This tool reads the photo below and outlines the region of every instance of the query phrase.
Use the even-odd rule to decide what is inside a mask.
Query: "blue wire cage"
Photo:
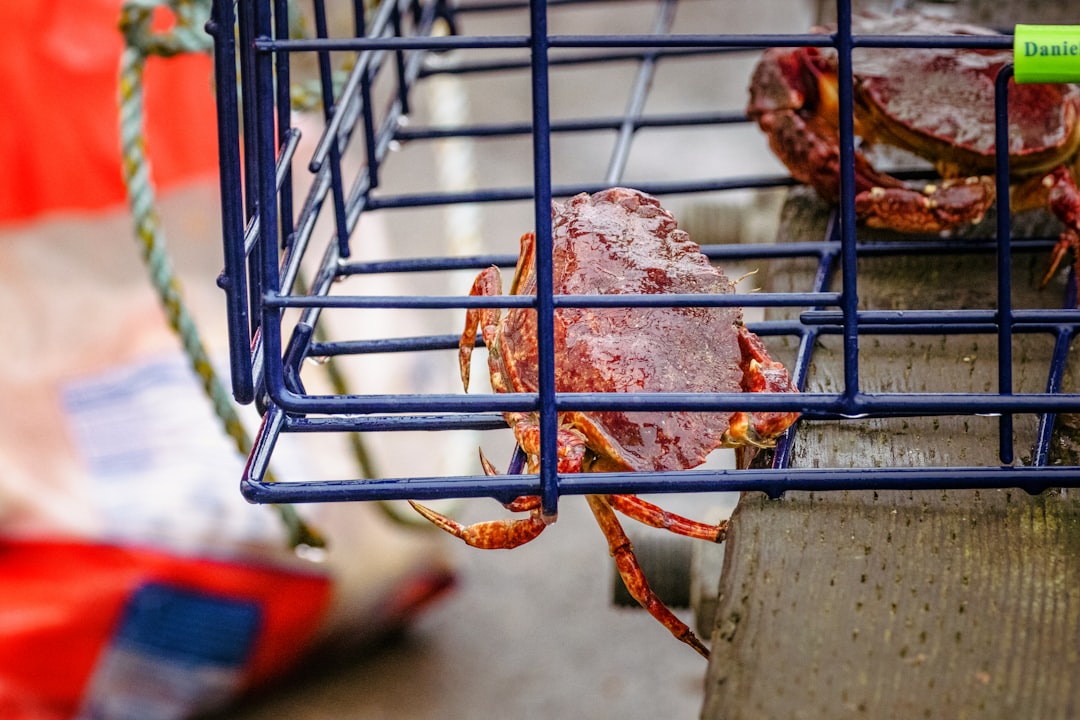
[[[1008,203],[999,203],[996,238],[964,244],[965,251],[997,254],[997,308],[983,309],[866,310],[858,307],[858,262],[876,254],[955,252],[962,241],[933,238],[867,242],[855,222],[851,58],[853,48],[930,47],[1011,48],[1011,36],[878,36],[853,34],[851,1],[839,0],[835,34],[729,34],[721,22],[693,33],[672,31],[676,0],[643,1],[656,20],[650,32],[580,35],[551,32],[562,14],[582,9],[619,14],[627,3],[582,0],[516,1],[384,0],[366,14],[362,0],[349,5],[349,30],[329,32],[323,0],[313,0],[314,38],[291,38],[288,0],[216,0],[209,29],[215,39],[225,266],[220,282],[227,295],[233,391],[238,402],[257,402],[264,417],[241,484],[246,498],[259,503],[539,495],[550,513],[564,494],[762,490],[773,497],[792,489],[1019,487],[1031,492],[1077,484],[1077,468],[1048,464],[1048,448],[1057,414],[1080,411],[1080,395],[1060,392],[1066,357],[1080,320],[1073,295],[1058,309],[1013,308],[1010,254],[1049,250],[1053,238],[1011,236]],[[805,241],[702,247],[705,254],[722,263],[808,257],[818,268],[813,286],[798,292],[736,294],[732,301],[742,306],[786,310],[786,318],[749,323],[759,335],[785,338],[798,349],[790,369],[801,388],[819,340],[828,335],[842,338],[843,384],[833,392],[742,395],[555,393],[551,341],[553,309],[583,300],[551,294],[551,200],[622,184],[641,131],[701,132],[747,122],[744,96],[724,108],[673,112],[654,110],[649,101],[657,69],[674,60],[758,53],[771,46],[829,46],[839,53],[841,200],[823,236]],[[989,415],[1000,425],[999,464],[989,467],[790,468],[791,438],[782,438],[769,467],[654,473],[599,473],[560,476],[555,468],[557,412],[570,409],[664,410],[798,410],[804,423],[901,416]],[[514,306],[535,306],[540,320],[539,394],[317,394],[306,392],[301,369],[308,358],[439,352],[457,347],[456,333],[405,337],[321,339],[315,331],[327,311],[398,309],[465,312],[468,307]],[[397,273],[438,273],[515,265],[516,254],[401,257],[371,262],[353,260],[361,216],[453,206],[527,203],[537,235],[538,297],[469,298],[462,295],[352,295],[333,291],[342,278]],[[264,478],[278,440],[285,434],[505,429],[503,411],[538,411],[542,437],[539,475],[524,473],[519,462],[505,475],[334,479],[271,483]],[[996,336],[997,386],[981,393],[869,392],[861,389],[859,344],[872,334],[986,334]],[[406,190],[387,190],[383,177],[404,159],[395,148],[447,139],[525,139],[531,143],[532,181],[449,191],[427,186],[425,171],[404,174]],[[448,74],[462,79],[506,77],[528,88],[529,118],[423,126],[408,121],[417,89]],[[557,73],[598,68],[610,63],[630,64],[622,113],[601,117],[553,116],[549,88]],[[553,182],[551,143],[600,133],[614,137],[606,173],[586,181]],[[293,170],[300,139],[291,111],[293,77],[303,62],[311,63],[326,122],[302,173]],[[792,186],[787,174],[643,180],[632,185],[662,198]],[[1043,392],[1013,392],[1013,335],[1038,332],[1051,337],[1054,347]],[[1015,414],[1038,416],[1037,438],[1029,459],[1017,462],[1012,423]],[[1007,148],[1007,67],[997,82],[997,148]],[[473,20],[495,16],[522,34],[468,34]],[[1008,156],[998,151],[998,197],[1008,197]],[[627,305],[663,305],[664,296],[624,296]],[[319,219],[333,227],[325,243],[313,231]],[[445,53],[468,51],[457,63],[438,62]],[[299,282],[301,264],[313,269],[311,283]]]

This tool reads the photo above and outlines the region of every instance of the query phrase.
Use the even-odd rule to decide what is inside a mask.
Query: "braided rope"
[[[123,176],[143,258],[172,328],[178,335],[192,367],[224,428],[241,454],[246,456],[251,448],[251,441],[228,391],[214,369],[192,315],[186,305],[170,258],[166,251],[166,238],[159,219],[145,143],[143,80],[146,59],[151,56],[171,57],[183,53],[208,51],[213,43],[203,28],[210,15],[210,0],[128,0],[122,8],[119,26],[126,39],[126,46],[121,58],[119,85],[120,129]],[[276,509],[287,529],[292,546],[305,545],[321,548],[325,543],[321,536],[301,519],[292,506],[276,504]],[[155,32],[150,28],[154,9],[167,6],[175,18],[175,25],[168,32]],[[274,479],[268,470],[267,480]]]

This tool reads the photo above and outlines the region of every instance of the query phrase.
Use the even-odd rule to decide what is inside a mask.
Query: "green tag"
[[[1044,25],[1030,25],[1016,24],[1014,39],[1014,76],[1017,83],[1053,83],[1080,82],[1080,26]]]

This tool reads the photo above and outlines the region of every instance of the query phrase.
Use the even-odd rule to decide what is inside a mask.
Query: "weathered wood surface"
[[[1036,24],[1075,24],[1077,20],[1074,0],[908,0],[901,4],[910,9],[917,9],[955,17],[964,21],[995,27],[1008,27],[1017,22]],[[852,7],[857,12],[872,12],[889,13],[899,5],[893,0],[853,0]],[[836,0],[817,0],[817,13],[819,23],[833,22],[836,14]]]
[[[788,493],[779,501],[747,493],[733,516],[727,543],[703,718],[1031,718],[1080,716],[1080,493],[1050,491],[1036,498],[1018,490]],[[792,465],[846,467],[998,465],[997,419],[958,415],[954,417],[802,422]],[[992,335],[865,336],[860,343],[860,383],[863,390],[984,392],[996,389],[996,338]],[[859,262],[859,303],[866,308],[975,308],[995,306],[993,255],[878,258]],[[1041,391],[1045,385],[1051,338],[1031,334],[1017,337],[1014,348],[1015,391]],[[789,240],[820,238],[827,211],[811,192],[794,191],[785,208],[780,237]],[[1033,254],[1017,256],[1013,264],[1015,305],[1053,306],[1061,296],[1061,283],[1041,293],[1035,288],[1047,258]],[[823,338],[810,371],[809,390],[837,392],[843,385],[839,337]],[[794,261],[770,267],[765,287],[776,291],[809,289],[813,268],[808,262]],[[1016,462],[1029,461],[1036,418],[1015,417]],[[1066,430],[1056,437],[1057,459],[1075,459],[1075,442]],[[1054,221],[1037,214],[1020,217],[1021,224],[1042,224],[1056,234]],[[1072,367],[1066,384],[1076,388]]]

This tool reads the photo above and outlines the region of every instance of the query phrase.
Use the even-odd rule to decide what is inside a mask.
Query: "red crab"
[[[995,200],[994,85],[999,70],[1013,60],[1012,50],[912,49],[857,48],[853,51],[855,130],[864,147],[875,142],[899,147],[931,161],[943,180],[916,187],[875,169],[858,149],[855,157],[856,215],[868,225],[906,232],[940,232],[978,221]],[[748,113],[769,137],[770,146],[796,179],[812,186],[827,200],[837,202],[839,190],[837,55],[831,48],[775,48],[766,51],[752,75]],[[1080,197],[1075,178],[1080,147],[1080,87],[1069,84],[1017,84],[1009,82],[1010,169],[1012,176],[1012,205],[1017,211],[1047,205],[1065,226],[1041,284],[1047,284],[1070,247],[1080,270]],[[909,35],[994,35],[993,30],[910,13],[887,17],[860,17],[852,23],[856,34]]]
[[[562,308],[555,312],[556,389],[560,392],[797,392],[782,364],[772,360],[758,337],[744,327],[739,308],[665,307],[661,308]],[[581,194],[553,208],[554,293],[558,294],[732,293],[734,284],[706,258],[656,199],[632,189],[614,188],[591,195]],[[679,470],[696,467],[717,447],[770,446],[799,416],[793,412],[565,412],[559,413],[558,472]],[[651,591],[613,509],[643,523],[691,537],[722,542],[727,524],[708,525],[680,517],[632,495],[589,495],[587,500],[604,534],[627,590],[674,635],[707,657],[705,645]],[[461,377],[468,390],[471,355],[479,326],[487,349],[491,383],[496,392],[537,392],[537,313],[531,309],[469,309],[459,347]],[[466,527],[414,503],[423,516],[471,545],[483,548],[512,548],[534,539],[554,518],[543,518],[538,497],[526,496],[507,504],[510,510],[530,513],[526,518],[479,523]],[[534,473],[538,467],[539,433],[537,413],[507,413],[506,418]],[[536,294],[534,234],[524,234],[510,294]],[[471,295],[500,295],[503,287],[497,267],[481,271],[471,288]],[[492,475],[496,470],[483,459],[485,470]]]

